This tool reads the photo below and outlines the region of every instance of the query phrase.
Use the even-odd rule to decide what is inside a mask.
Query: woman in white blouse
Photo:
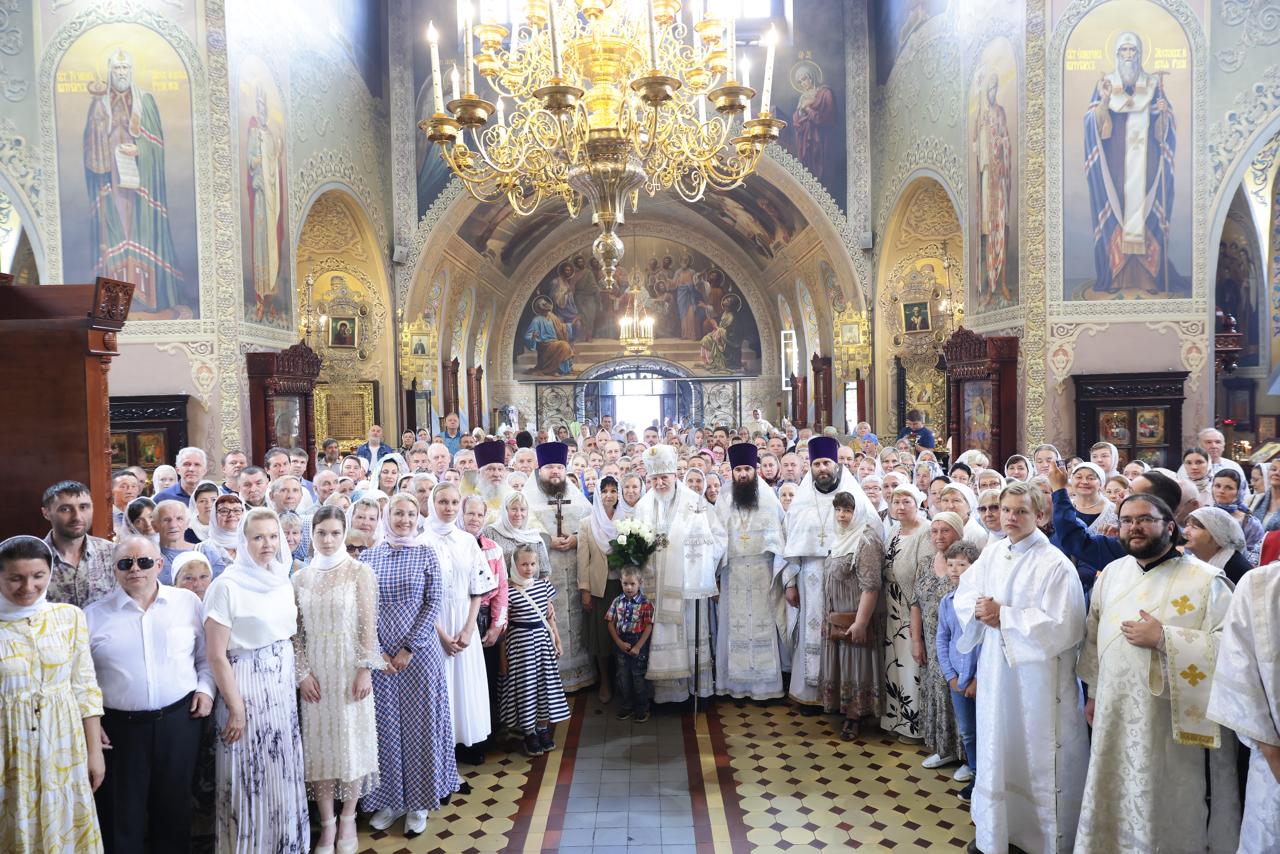
[[[220,735],[216,752],[217,790],[217,846],[219,851],[308,851],[311,847],[295,681],[293,638],[297,628],[297,610],[289,573],[290,562],[278,516],[270,509],[256,508],[246,513],[234,560],[209,587],[204,600],[206,651],[218,689],[215,719]]]

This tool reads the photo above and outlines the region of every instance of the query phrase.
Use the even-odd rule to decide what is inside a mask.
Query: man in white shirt
[[[191,789],[199,749],[202,719],[211,713],[215,684],[206,658],[200,599],[188,590],[161,585],[157,580],[163,563],[156,545],[144,537],[130,536],[117,545],[113,554],[116,589],[85,609],[91,651],[105,710],[102,722],[103,744],[108,747],[106,780],[95,796],[106,852],[141,852],[148,836],[154,851],[186,851],[190,847]]]

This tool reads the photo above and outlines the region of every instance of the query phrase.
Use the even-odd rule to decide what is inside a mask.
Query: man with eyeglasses
[[[1127,556],[1107,564],[1094,589],[1078,672],[1087,689],[1085,713],[1093,727],[1091,754],[1076,847],[1078,854],[1116,851],[1119,844],[1131,851],[1199,851],[1235,849],[1240,817],[1234,749],[1219,749],[1224,741],[1234,745],[1234,738],[1205,716],[1215,672],[1218,644],[1233,590],[1223,571],[1175,548],[1178,532],[1170,504],[1150,494],[1133,494],[1119,506],[1119,541]]]
[[[104,707],[102,735],[108,772],[95,797],[106,852],[142,852],[148,836],[155,851],[186,851],[190,846],[192,801],[191,790],[201,737],[201,719],[210,715],[215,689],[211,669],[206,660],[200,600],[190,591],[158,583],[164,562],[156,546],[145,537],[127,536],[112,553],[117,589],[85,609],[91,652]]]

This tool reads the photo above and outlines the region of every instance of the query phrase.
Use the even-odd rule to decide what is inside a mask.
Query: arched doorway
[[[575,410],[580,421],[597,422],[601,416],[610,415],[616,425],[629,425],[639,432],[651,424],[703,423],[703,391],[701,384],[689,378],[688,372],[673,364],[656,359],[612,363],[599,366],[583,375],[584,381],[575,386]]]

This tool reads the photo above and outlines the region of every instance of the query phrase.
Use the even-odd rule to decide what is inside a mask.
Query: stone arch
[[[26,197],[8,177],[3,170],[0,170],[0,197],[5,198],[12,207],[30,247],[37,271],[38,279],[41,283],[48,281],[46,275],[46,262],[43,239],[32,209]]]
[[[875,424],[881,433],[896,430],[899,409],[916,406],[926,411],[934,430],[945,430],[945,389],[936,368],[942,344],[963,315],[965,295],[964,247],[958,196],[946,182],[929,170],[917,170],[897,194],[878,249],[876,301],[872,314],[875,375],[873,381]],[[906,402],[898,400],[897,359],[905,372]]]
[[[303,206],[293,247],[298,306],[304,305],[307,275],[316,278],[312,295],[313,305],[323,301],[330,293],[332,274],[341,276],[344,285],[368,305],[368,314],[358,320],[357,347],[350,351],[344,348],[329,349],[328,342],[318,330],[312,335],[313,345],[325,357],[321,380],[336,383],[379,381],[379,408],[383,422],[395,423],[399,409],[398,338],[395,320],[396,313],[380,243],[364,202],[345,184],[330,182],[316,187]],[[396,377],[396,382],[386,382],[387,377]]]

